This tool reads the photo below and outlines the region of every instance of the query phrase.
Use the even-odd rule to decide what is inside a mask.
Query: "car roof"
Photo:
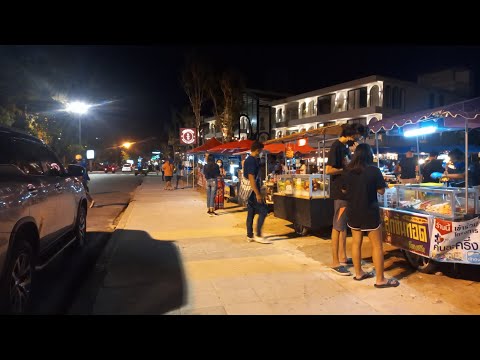
[[[44,145],[43,141],[27,133],[20,130],[7,127],[3,126],[0,125],[0,136],[8,136],[26,139],[32,141],[37,142]]]

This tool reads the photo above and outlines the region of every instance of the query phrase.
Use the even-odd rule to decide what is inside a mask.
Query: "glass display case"
[[[396,204],[392,199],[391,207],[403,210],[431,215],[448,219],[454,219],[463,217],[465,213],[472,214],[478,214],[478,190],[473,188],[468,188],[468,208],[466,212],[465,188],[443,187],[428,187],[417,185],[407,185],[403,186],[396,186]]]
[[[300,198],[306,198],[310,199],[321,198],[329,198],[330,194],[330,179],[329,175],[325,175],[325,183],[324,180],[324,175],[320,174],[289,174],[287,175],[277,175],[277,188],[278,194]]]

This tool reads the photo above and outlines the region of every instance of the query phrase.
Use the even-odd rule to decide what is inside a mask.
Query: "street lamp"
[[[85,114],[89,111],[88,110],[92,105],[77,101],[71,103],[67,103],[65,110],[66,111],[70,113],[77,114],[78,118],[79,126],[79,144],[81,147],[81,115]]]

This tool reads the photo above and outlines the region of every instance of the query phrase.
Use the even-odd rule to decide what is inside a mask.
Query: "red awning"
[[[230,154],[231,154],[242,151],[250,150],[253,140],[243,140],[239,141],[234,141],[227,143],[218,145],[218,146],[212,148],[207,152],[211,153]]]
[[[206,141],[205,144],[202,145],[187,152],[188,153],[196,153],[205,152],[209,150],[210,149],[222,144],[220,141],[219,141],[214,137],[212,137],[212,138]]]
[[[280,153],[285,152],[287,144],[276,143],[275,144],[271,144],[265,145],[264,150],[270,152],[268,153],[276,154]],[[289,146],[291,146],[294,153],[298,152],[304,154],[317,151],[316,150],[316,149],[309,146],[310,145],[298,146],[298,144],[289,144]]]

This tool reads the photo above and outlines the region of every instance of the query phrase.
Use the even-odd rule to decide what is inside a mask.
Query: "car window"
[[[23,139],[13,139],[12,145],[13,153],[9,160],[9,163],[15,165],[26,174],[31,175],[43,175],[44,171],[41,164],[39,154],[41,150],[42,146],[35,142]]]
[[[62,165],[55,154],[55,153],[45,146],[42,146],[42,148],[39,152],[40,162],[45,175],[50,176],[59,176],[64,173],[64,169]]]
[[[4,165],[13,163],[13,153],[12,148],[9,137],[0,135],[0,164]]]

